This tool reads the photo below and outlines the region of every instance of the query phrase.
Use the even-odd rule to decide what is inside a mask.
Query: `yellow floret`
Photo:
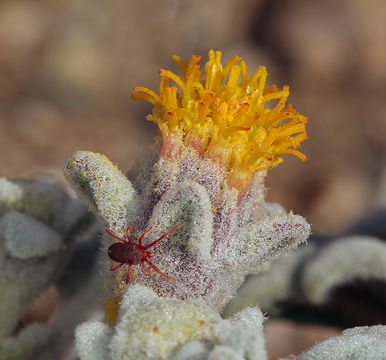
[[[275,86],[265,86],[268,73],[262,65],[248,78],[246,64],[239,55],[234,55],[223,68],[221,61],[221,52],[209,50],[209,60],[205,66],[205,78],[201,80],[203,73],[200,69],[200,56],[193,55],[188,65],[180,58],[176,56],[172,57],[181,68],[183,79],[169,70],[160,70],[161,79],[159,96],[154,91],[141,87],[133,88],[137,93],[133,95],[134,99],[146,100],[155,106],[152,113],[146,118],[159,124],[164,143],[171,139],[177,139],[200,153],[203,157],[212,159],[229,172],[232,179],[239,178],[230,182],[232,186],[239,187],[237,183],[243,178],[261,169],[267,169],[283,161],[280,155],[286,153],[295,155],[304,161],[307,157],[297,149],[307,137],[305,126],[307,119],[295,111],[292,105],[285,106],[289,93],[288,85],[280,89]],[[171,79],[183,90],[179,93],[176,86],[168,84]],[[277,104],[268,108],[267,103],[275,99]]]
[[[108,296],[105,306],[105,314],[107,321],[111,324],[116,324],[117,320],[118,313],[119,309],[119,301],[114,298],[110,296],[109,298]]]

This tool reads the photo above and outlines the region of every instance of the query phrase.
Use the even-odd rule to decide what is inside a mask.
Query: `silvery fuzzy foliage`
[[[321,249],[317,255],[313,257],[313,261],[309,262],[305,265],[302,280],[303,291],[307,299],[312,302],[318,304],[325,303],[328,299],[333,289],[343,285],[352,283],[357,280],[378,280],[382,282],[386,285],[386,244],[379,239],[367,236],[352,236],[342,238]]]
[[[386,245],[383,240],[368,236],[358,235],[351,235],[335,239],[326,239],[314,243],[312,239],[307,246],[302,246],[296,251],[290,251],[287,256],[283,256],[274,262],[268,270],[262,274],[255,276],[250,276],[238,291],[238,295],[227,306],[225,314],[229,315],[246,306],[257,304],[270,314],[278,315],[280,310],[285,311],[287,303],[295,303],[299,306],[313,306],[316,311],[321,311],[326,306],[338,313],[342,312],[342,307],[338,304],[332,305],[330,302],[336,290],[349,286],[363,287],[366,283],[377,282],[378,287],[386,288]],[[355,320],[356,314],[350,314],[351,321],[340,325],[367,324],[366,319],[360,316]],[[334,319],[336,325],[338,321],[343,321],[346,316],[342,313],[340,319]],[[382,316],[378,313],[378,321]]]
[[[386,326],[380,326],[364,327],[359,327],[343,331],[343,333],[339,335],[318,343],[295,358],[295,360],[360,360],[364,359],[379,360],[384,360],[386,357]]]
[[[309,256],[314,253],[314,247],[310,242],[305,246],[300,246],[298,249],[290,251],[273,262],[268,270],[258,275],[249,275],[246,280],[238,290],[236,295],[227,305],[224,311],[224,316],[229,316],[246,307],[258,304],[262,310],[267,312],[271,315],[276,315],[280,312],[276,305],[294,296],[302,296],[298,289],[296,280],[299,274],[298,270]]]
[[[67,261],[75,235],[79,230],[78,226],[86,216],[87,210],[79,201],[71,197],[63,187],[51,179],[42,177],[34,179],[0,179],[0,325],[0,337],[1,359],[26,359],[33,356],[33,349],[43,344],[48,338],[49,332],[44,326],[35,324],[29,325],[14,335],[25,306],[36,298],[50,285],[57,280]]]
[[[147,360],[157,359],[188,360],[220,359],[224,360],[239,359],[262,360],[266,359],[265,345],[262,324],[264,319],[259,309],[255,308],[246,309],[227,320],[223,320],[217,312],[201,301],[180,300],[168,298],[160,298],[150,288],[138,285],[134,285],[129,287],[122,301],[117,324],[113,328],[102,322],[87,322],[78,326],[75,333],[78,355],[81,360]]]
[[[159,296],[175,297],[179,299],[203,299],[216,309],[222,309],[249,273],[258,273],[281,254],[305,241],[310,233],[309,225],[302,217],[286,212],[279,205],[265,203],[264,172],[257,173],[247,193],[241,200],[237,191],[226,186],[225,172],[210,160],[204,160],[191,150],[183,149],[176,157],[158,159],[159,144],[157,142],[148,155],[142,157],[129,173],[130,181],[105,156],[90,152],[80,151],[67,158],[64,164],[65,177],[75,190],[80,198],[86,201],[107,226],[118,236],[123,237],[127,226],[135,227],[134,238],[152,226],[152,231],[145,236],[144,243],[149,243],[179,223],[179,228],[155,246],[152,261],[160,270],[177,280],[172,281],[157,274],[147,276],[137,269],[133,269],[133,283],[150,286]],[[108,271],[111,264],[106,255],[106,293],[118,286],[115,274]],[[125,288],[125,267],[118,272],[119,286]],[[103,239],[104,251],[115,240],[105,233]]]

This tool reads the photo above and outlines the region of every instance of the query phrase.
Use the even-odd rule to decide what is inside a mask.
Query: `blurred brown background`
[[[170,58],[175,53],[187,59],[193,54],[202,54],[204,64],[209,48],[223,50],[224,62],[234,53],[242,54],[251,72],[263,63],[269,70],[269,81],[281,86],[288,83],[291,89],[290,102],[309,118],[308,132],[310,137],[301,147],[310,159],[304,164],[291,155],[277,168],[271,170],[267,184],[270,188],[269,198],[307,217],[315,231],[335,232],[380,202],[384,180],[386,116],[386,2],[382,0],[324,0],[318,1],[296,0],[289,1],[259,0],[38,0],[32,1],[0,0],[0,152],[1,176],[28,175],[43,171],[59,174],[63,157],[80,148],[104,153],[124,171],[129,167],[139,150],[151,142],[156,127],[143,118],[151,109],[151,105],[129,99],[133,86],[143,86],[158,89],[159,77],[157,72],[160,67],[177,69]]]

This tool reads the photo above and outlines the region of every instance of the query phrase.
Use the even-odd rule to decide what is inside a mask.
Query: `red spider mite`
[[[160,271],[149,259],[154,256],[154,252],[148,250],[174,231],[179,225],[176,226],[151,243],[145,246],[142,245],[142,240],[147,233],[153,228],[151,227],[140,236],[137,245],[133,242],[129,234],[129,230],[134,230],[134,228],[127,226],[126,233],[127,240],[121,238],[112,233],[107,227],[106,232],[113,237],[121,241],[112,244],[107,251],[108,255],[112,260],[120,263],[119,265],[111,268],[110,270],[114,271],[125,265],[129,265],[127,275],[127,279],[130,280],[130,273],[132,265],[141,264],[142,271],[146,276],[148,273],[145,268],[145,263],[146,263],[163,277],[175,280],[175,278],[169,276]]]

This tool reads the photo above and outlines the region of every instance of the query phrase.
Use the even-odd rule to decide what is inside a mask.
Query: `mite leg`
[[[118,269],[122,266],[126,264],[124,263],[122,263],[116,266],[111,268],[110,271],[114,271]]]
[[[170,230],[164,234],[158,239],[148,245],[144,247],[144,250],[146,250],[155,245],[168,235],[173,232],[173,231],[179,227],[179,225],[177,225]]]
[[[121,241],[125,243],[131,243],[127,241],[126,240],[119,237],[114,234],[106,227],[106,231],[108,234],[116,239]]]
[[[146,259],[147,260],[143,260],[147,263],[158,273],[162,276],[168,279],[176,280],[175,279],[175,278],[169,276],[159,270],[153,263]]]
[[[141,235],[138,241],[140,247],[141,246],[142,248],[142,240],[146,233],[147,233],[153,228],[151,227]]]
[[[145,267],[144,261],[141,261],[141,268],[144,275],[150,275],[150,273]]]
[[[135,230],[135,228],[128,226],[126,229],[126,236],[127,238],[129,243],[133,243],[133,242],[130,236],[129,231],[129,230],[133,230],[131,231]]]

